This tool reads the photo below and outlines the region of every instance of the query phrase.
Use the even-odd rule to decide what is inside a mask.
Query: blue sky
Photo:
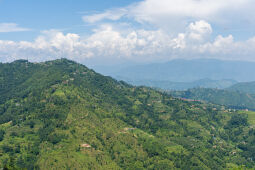
[[[22,58],[27,58],[32,61],[42,61],[64,57],[82,62],[88,62],[96,64],[113,63],[119,63],[124,61],[143,62],[158,62],[166,61],[178,58],[186,59],[201,58],[211,58],[227,60],[238,60],[255,61],[255,19],[254,10],[255,2],[251,0],[177,0],[142,0],[138,1],[132,0],[74,0],[0,0],[0,61],[5,62],[11,61]]]
[[[103,11],[106,9],[115,8],[128,5],[134,2],[134,0],[92,0],[94,1],[88,0],[28,0],[0,0],[0,23],[15,23],[19,24],[19,26],[32,29],[31,31],[25,32],[0,33],[1,39],[12,40],[33,40],[42,30],[46,30],[55,29],[63,30],[64,32],[85,33],[89,32],[86,27],[86,23],[82,22],[82,15],[90,13]]]

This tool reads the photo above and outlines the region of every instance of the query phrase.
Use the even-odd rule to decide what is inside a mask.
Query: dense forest
[[[39,63],[31,63],[25,60],[20,60],[10,63],[0,64],[0,168],[9,169],[134,169],[230,169],[255,168],[255,124],[248,120],[248,115],[244,112],[237,112],[226,110],[223,106],[203,103],[198,101],[186,101],[173,97],[169,94],[145,87],[135,87],[121,81],[117,81],[109,77],[103,76],[78,63],[64,59]]]

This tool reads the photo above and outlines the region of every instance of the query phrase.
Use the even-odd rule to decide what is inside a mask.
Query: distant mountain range
[[[255,62],[233,61],[227,61],[208,59],[197,59],[195,60],[173,60],[165,63],[161,63],[142,65],[133,65],[113,67],[99,67],[95,69],[102,73],[112,76],[119,80],[123,80],[133,85],[140,86],[146,86],[171,91],[172,96],[190,99],[206,101],[212,103],[225,105],[231,107],[243,109],[247,108],[251,109],[255,109]]]
[[[140,65],[127,65],[127,66],[123,64],[116,67],[94,67],[94,69],[99,72],[113,77],[119,79],[136,82],[143,81],[159,81],[182,82],[192,82],[205,79],[216,80],[234,80],[240,82],[244,82],[255,81],[255,62],[235,61],[228,61],[209,59],[196,59],[194,60],[173,60],[165,63],[161,63]]]
[[[159,81],[153,80],[128,80],[126,79],[125,81],[133,85],[140,86],[146,86],[158,88],[166,90],[185,90],[193,88],[199,88],[197,87],[204,88],[215,88],[222,89],[227,88],[237,83],[237,81],[233,80],[219,80],[203,79],[191,82],[173,82],[165,80],[157,80]],[[122,79],[120,78],[119,78],[120,80]]]

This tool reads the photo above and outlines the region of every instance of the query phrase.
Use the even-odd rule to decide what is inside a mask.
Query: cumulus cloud
[[[105,22],[111,23],[110,20],[122,22],[126,18],[133,30],[127,29],[124,31],[117,31],[109,27],[97,31],[86,41],[90,44],[94,44],[93,53],[96,57],[97,54],[103,55],[114,55],[120,57],[140,58],[147,59],[150,55],[155,60],[165,57],[166,60],[172,57],[186,58],[201,57],[228,59],[255,60],[253,58],[255,38],[252,37],[247,40],[236,41],[230,31],[228,36],[219,35],[213,34],[213,26],[217,28],[216,32],[224,31],[224,34],[226,35],[226,28],[236,29],[241,30],[245,27],[250,27],[255,26],[254,9],[255,1],[249,0],[177,0],[143,0],[125,7],[115,9],[107,10],[101,13],[94,14],[83,16],[84,22],[101,24]],[[142,28],[149,28],[155,29],[153,30],[139,29]],[[138,23],[139,27],[135,27]]]
[[[28,58],[33,61],[39,61],[65,57],[71,59],[80,60],[80,61],[95,57],[105,59],[109,57],[112,58],[127,58],[134,59],[139,56],[142,58],[147,56],[164,53],[164,49],[171,48],[173,43],[169,36],[165,34],[160,30],[154,31],[138,30],[134,30],[124,34],[113,29],[112,25],[103,25],[98,29],[94,30],[94,33],[88,37],[82,38],[77,34],[64,34],[55,30],[45,31],[32,42],[24,41],[17,42],[13,41],[0,41],[0,60],[4,62],[22,58]]]
[[[203,20],[199,20],[201,21],[197,21],[194,23],[190,23],[189,27],[188,25],[188,31],[187,29],[189,36],[189,38],[196,41],[202,42],[206,40],[211,34],[212,32],[212,28],[210,24]]]
[[[44,32],[32,42],[24,41],[17,42],[13,41],[0,41],[0,57],[2,61],[10,61],[22,58],[27,58],[33,61],[40,61],[58,58],[64,57],[72,59],[86,58],[89,57],[88,52],[83,48],[83,44],[81,43],[79,35],[69,33],[65,35],[60,32],[54,31],[46,31]]]
[[[208,22],[201,20],[200,21],[192,22],[187,26],[186,31],[174,36],[163,30],[154,30],[134,29],[127,32],[126,31],[122,32],[117,30],[110,24],[105,24],[94,30],[93,34],[87,37],[81,37],[77,34],[69,33],[65,34],[61,32],[54,30],[45,31],[32,42],[24,41],[6,41],[0,40],[0,61],[5,62],[23,58],[27,58],[32,61],[40,61],[65,57],[74,60],[83,61],[95,58],[102,59],[103,61],[108,60],[113,58],[118,59],[128,59],[136,61],[153,61],[166,60],[178,57],[181,58],[192,58],[205,57],[227,59],[240,59],[240,55],[245,60],[250,60],[255,61],[253,55],[255,51],[255,38],[252,38],[246,41],[235,41],[233,35],[225,36],[219,35],[215,38],[211,38],[212,28]]]
[[[14,32],[29,31],[31,29],[19,27],[18,24],[14,23],[0,23],[0,33],[13,32]]]

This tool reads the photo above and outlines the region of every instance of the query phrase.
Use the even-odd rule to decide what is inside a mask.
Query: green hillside
[[[253,111],[238,111],[241,113],[249,115],[248,116],[248,121],[250,124],[255,126],[255,112]]]
[[[255,110],[255,95],[251,94],[244,93],[239,91],[222,90],[218,89],[202,88],[193,88],[195,89],[190,89],[186,91],[173,91],[169,93],[173,95],[173,96],[178,97],[196,100],[206,101],[211,103],[228,106],[229,107],[239,109],[250,109]]]
[[[6,64],[0,64],[0,168],[10,169],[121,169],[231,169],[240,167],[255,168],[255,129],[249,124],[247,114],[233,112],[229,112],[216,105],[203,104],[199,102],[189,102],[174,98],[167,94],[145,87],[135,87],[98,74],[84,66],[69,60],[63,59],[42,63],[31,63],[21,60]]]
[[[242,83],[238,83],[226,89],[233,91],[237,91],[251,94],[255,94],[255,82],[246,82]]]
[[[186,90],[188,89],[201,87],[202,88],[217,88],[222,89],[227,88],[231,86],[237,82],[233,80],[217,80],[203,79],[191,82],[175,82],[164,80],[129,80],[125,78],[117,77],[115,77],[119,79],[117,80],[122,80],[127,82],[133,85],[138,86],[146,86],[154,88],[159,88],[165,90]]]

